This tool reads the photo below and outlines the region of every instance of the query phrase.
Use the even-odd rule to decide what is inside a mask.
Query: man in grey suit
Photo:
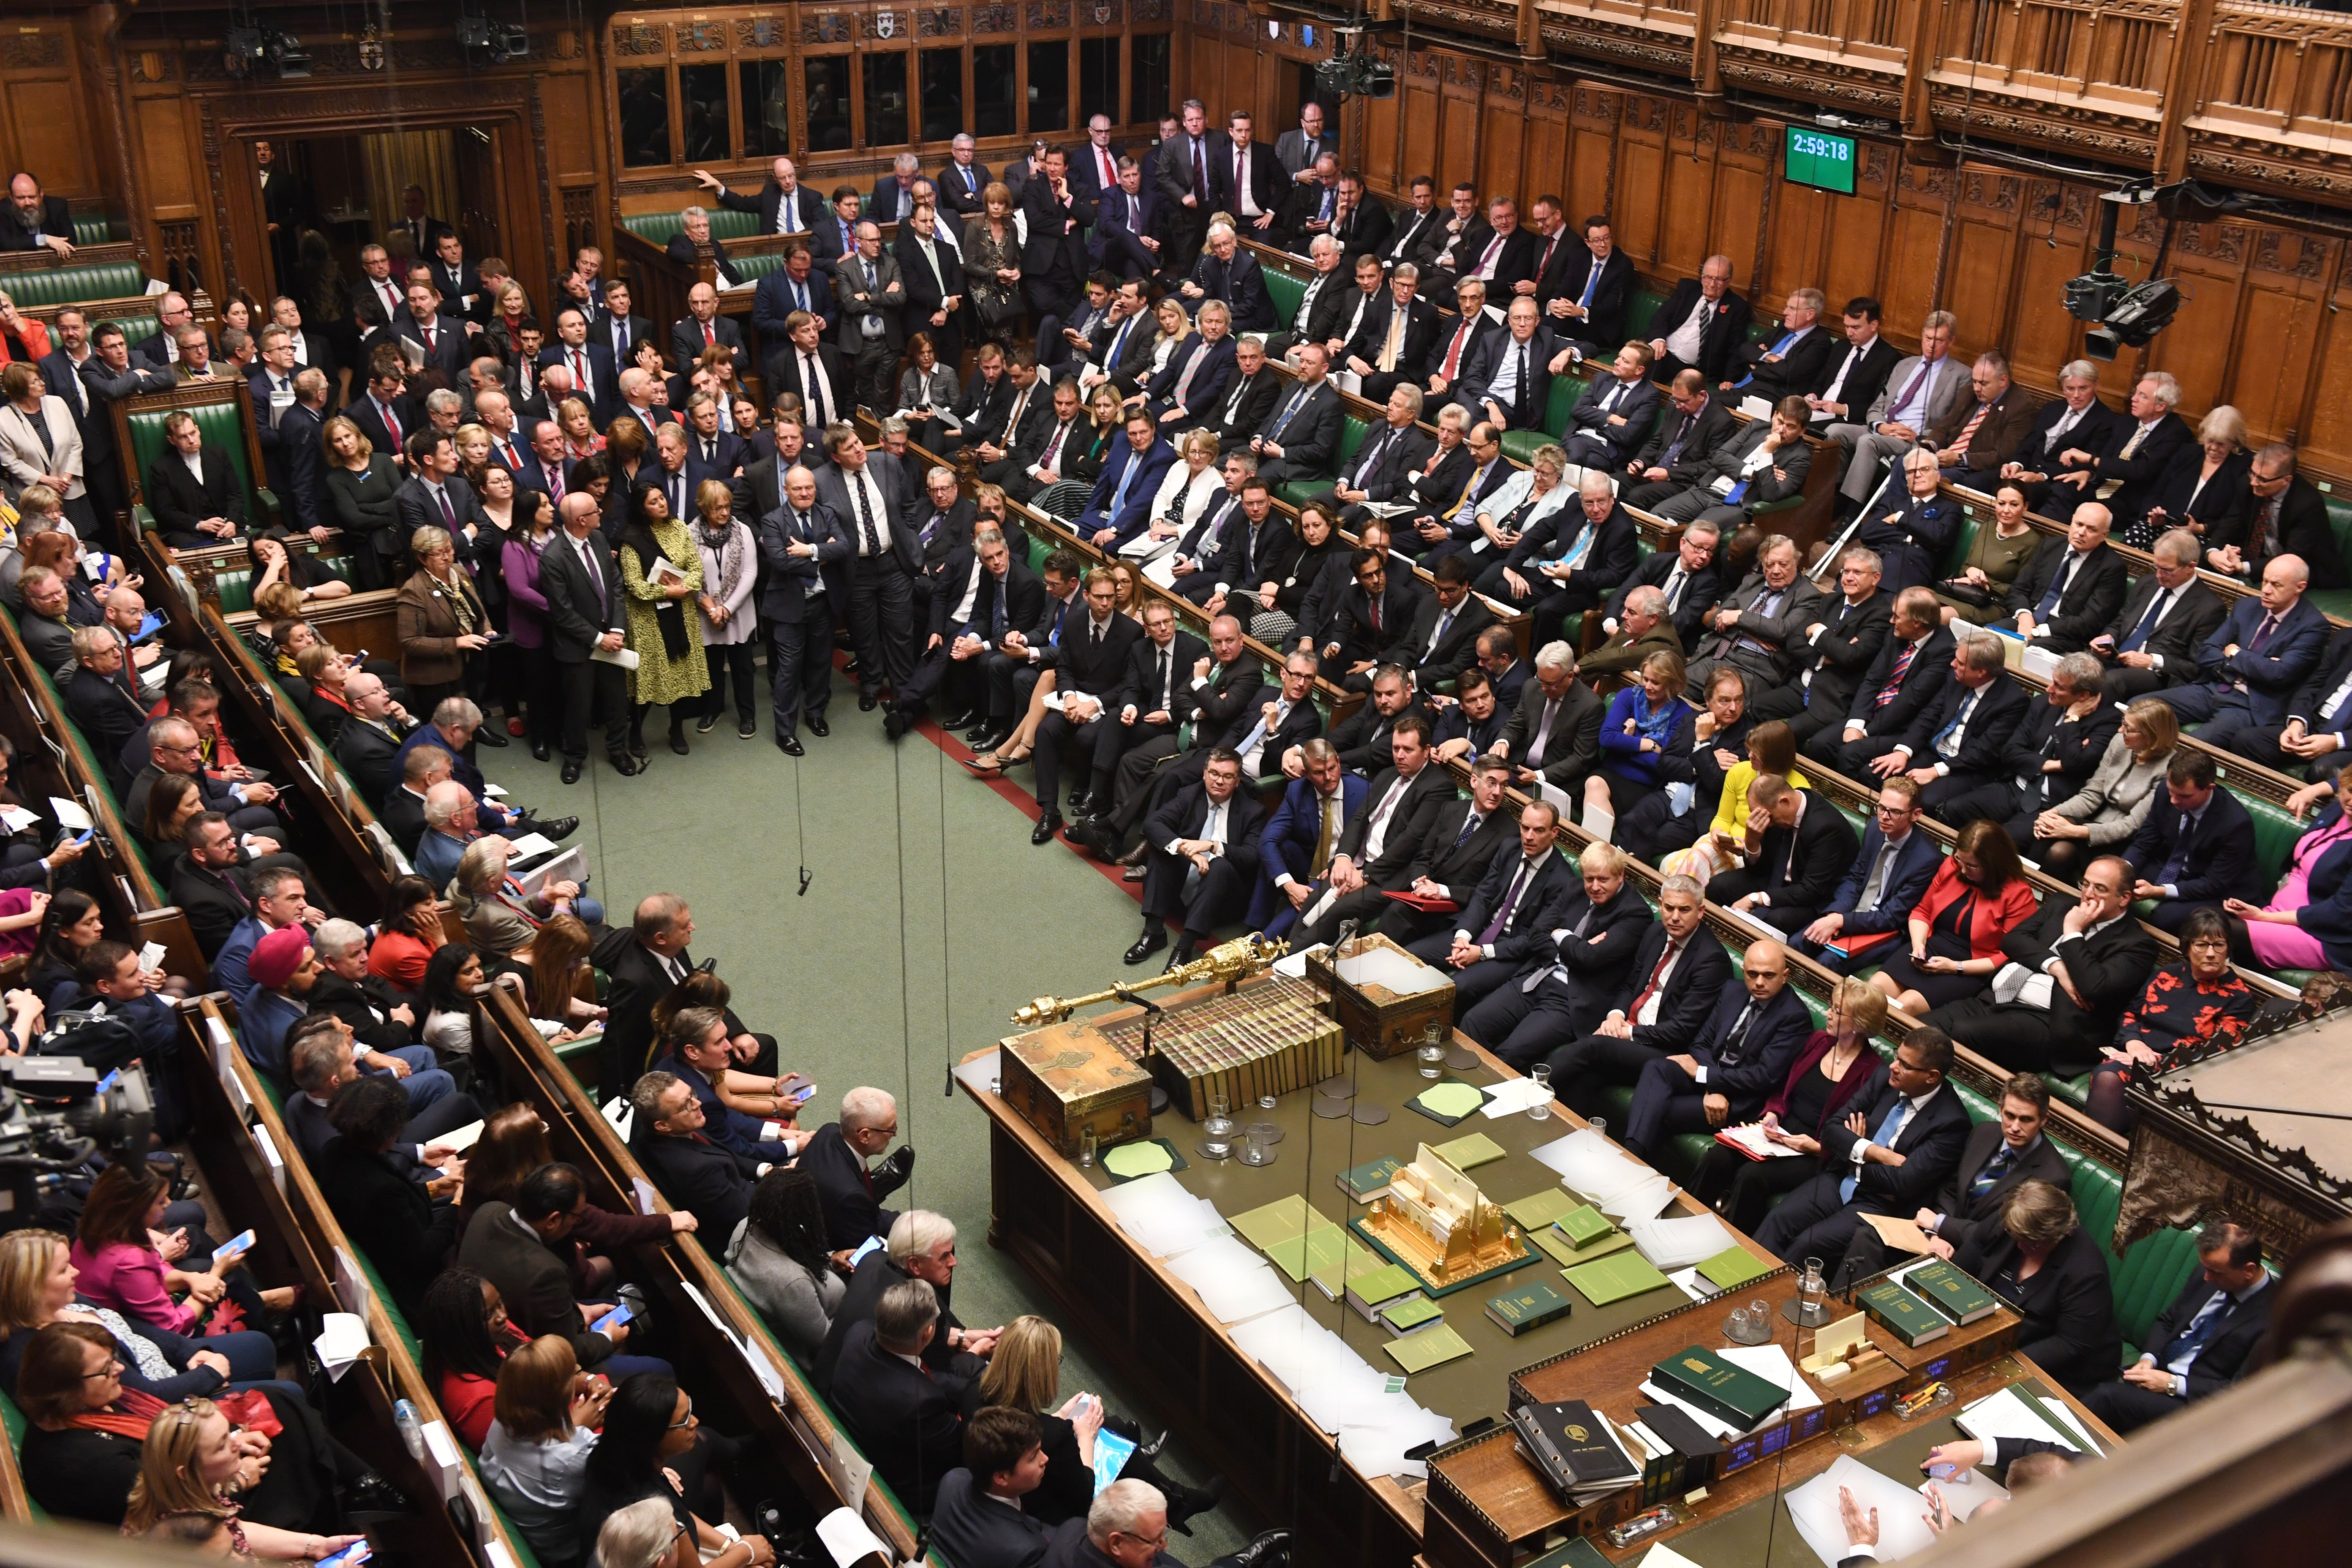
[[[1315,161],[1321,153],[1339,154],[1339,135],[1326,131],[1323,106],[1311,100],[1301,105],[1299,128],[1280,134],[1276,144],[1276,160],[1285,173],[1295,182],[1303,184],[1313,181]]]
[[[755,531],[765,576],[761,609],[771,628],[775,744],[789,756],[805,754],[796,731],[803,714],[813,734],[829,733],[824,716],[829,696],[834,620],[833,590],[852,551],[833,510],[817,501],[817,481],[808,468],[794,464],[783,477],[783,504],[761,517]]]
[[[1949,311],[1931,311],[1922,325],[1919,353],[1896,363],[1863,423],[1832,423],[1825,432],[1827,438],[1839,442],[1850,453],[1840,492],[1856,505],[1866,504],[1881,482],[1880,463],[1900,461],[1931,427],[1939,426],[1973,397],[1969,366],[1950,353],[1957,320]]]
[[[1271,489],[1299,480],[1328,480],[1335,473],[1344,418],[1341,398],[1328,379],[1328,353],[1320,342],[1298,346],[1297,381],[1287,395],[1279,397],[1265,428],[1249,444],[1260,460],[1259,476]]]
[[[834,288],[840,347],[854,363],[859,403],[879,414],[895,408],[894,370],[903,344],[901,313],[907,293],[896,258],[883,252],[879,227],[872,222],[861,222],[856,229],[857,255],[837,262]]]
[[[1800,575],[1800,550],[1792,539],[1775,533],[1765,540],[1759,551],[1759,567],[1717,608],[1702,619],[1709,634],[1688,670],[1693,689],[1704,691],[1716,668],[1727,664],[1740,669],[1754,691],[1784,685],[1794,665],[1793,649],[1804,626],[1819,617],[1821,590]]]
[[[895,477],[869,461],[866,447],[848,426],[829,427],[824,441],[830,461],[814,480],[816,500],[830,510],[851,547],[843,559],[840,576],[846,600],[846,616],[858,661],[861,711],[873,711],[886,683],[896,690],[913,672],[913,581],[920,570],[920,549],[914,533],[904,521],[908,502]]]
[[[625,610],[620,576],[601,528],[601,507],[593,495],[582,489],[567,494],[558,508],[562,533],[540,553],[540,588],[547,602],[551,652],[558,668],[562,695],[562,744],[563,784],[576,784],[585,766],[587,726],[593,710],[603,711],[608,758],[615,772],[626,777],[642,770],[626,745],[631,710],[625,670],[604,657],[620,652],[625,637]]]

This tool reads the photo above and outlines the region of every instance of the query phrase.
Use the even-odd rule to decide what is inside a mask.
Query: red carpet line
[[[968,784],[975,779],[961,763],[977,754],[956,735],[942,729],[934,718],[928,716],[909,731],[922,736],[947,755]],[[1055,852],[1075,856],[1104,876],[1139,905],[1142,883],[1123,881],[1123,868],[1094,858],[1057,836],[1054,845],[1036,847],[1034,852],[1042,855]],[[1001,774],[977,781],[1016,807],[1034,825],[1042,815],[1031,790],[1025,790]]]

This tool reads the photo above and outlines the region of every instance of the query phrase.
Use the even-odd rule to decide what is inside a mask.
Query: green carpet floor
[[[903,1135],[919,1152],[910,1190],[894,1201],[941,1211],[960,1226],[957,1315],[977,1327],[1052,1309],[1025,1272],[986,1245],[990,1201],[985,1119],[961,1093],[943,1095],[949,1064],[1010,1034],[1013,1008],[1038,995],[1079,994],[1160,967],[1124,968],[1119,957],[1141,927],[1135,896],[1065,845],[1030,846],[1031,818],[919,734],[889,746],[877,714],[859,713],[853,687],[836,678],[829,739],[802,734],[809,754],[797,763],[774,749],[763,695],[757,739],[738,740],[730,712],[683,758],[667,750],[665,711],[649,716],[650,770],[625,779],[596,760],[578,784],[562,787],[556,763],[536,763],[522,742],[478,752],[488,777],[541,815],[581,816],[575,838],[612,922],[625,922],[638,898],[663,889],[687,897],[697,926],[694,957],[716,960],[740,1015],[779,1038],[783,1064],[816,1080],[812,1125],[831,1118],[844,1089],[869,1083],[898,1096]],[[1062,1394],[1087,1389],[1157,1434],[1162,1426],[1082,1340],[1066,1336]],[[1245,1542],[1255,1527],[1229,1504],[1173,1540],[1180,1555],[1197,1564]],[[1161,1463],[1193,1485],[1206,1480],[1204,1466],[1172,1442]],[[811,877],[805,896],[795,896],[803,866]]]

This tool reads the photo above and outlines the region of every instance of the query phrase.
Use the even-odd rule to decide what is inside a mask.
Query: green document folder
[[[1598,1307],[1672,1285],[1669,1279],[1637,1252],[1622,1252],[1591,1262],[1582,1263],[1563,1270],[1567,1281],[1591,1304]]]
[[[1442,1323],[1391,1341],[1381,1347],[1410,1375],[1473,1353],[1472,1348],[1450,1324]]]

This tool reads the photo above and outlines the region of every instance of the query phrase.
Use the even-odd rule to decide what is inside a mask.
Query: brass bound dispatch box
[[[1150,1074],[1125,1056],[1090,1023],[1061,1023],[1001,1042],[1001,1093],[1008,1104],[1066,1158],[1076,1158],[1082,1129],[1092,1125],[1099,1148],[1150,1134]]]
[[[1373,933],[1349,941],[1342,949],[1309,952],[1307,960],[1309,979],[1326,991],[1348,1047],[1380,1060],[1412,1050],[1422,1043],[1430,1024],[1436,1023],[1450,1039],[1456,988],[1450,976],[1426,964],[1384,935]]]

